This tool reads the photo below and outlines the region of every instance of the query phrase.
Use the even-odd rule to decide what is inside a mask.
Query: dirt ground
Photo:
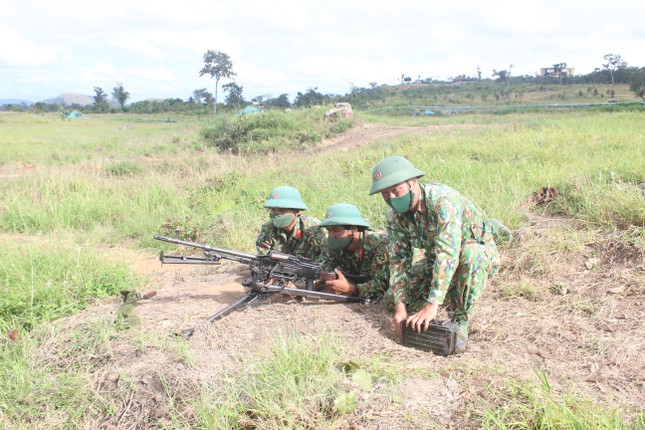
[[[542,257],[534,252],[536,242],[562,233],[562,228],[582,228],[571,220],[549,218],[527,211],[526,219],[514,242],[502,248],[505,263],[500,274],[491,280],[481,299],[471,326],[470,347],[463,355],[443,357],[401,346],[393,331],[382,304],[349,304],[297,301],[276,294],[256,307],[245,307],[211,324],[203,321],[245,293],[240,282],[248,275],[246,267],[230,261],[217,267],[161,266],[155,255],[132,254],[133,269],[148,279],[144,292],[155,289],[157,296],[139,302],[136,311],[142,324],[111,343],[111,351],[102,357],[87,357],[97,363],[93,383],[97,392],[114,400],[118,414],[95,425],[101,429],[146,429],[168,421],[170,406],[165,400],[170,390],[178,405],[193,389],[240,371],[241,360],[263,350],[275,333],[297,330],[308,336],[324,336],[332,333],[341,342],[347,358],[355,361],[376,354],[388,355],[393,362],[404,362],[418,374],[394,389],[400,400],[395,406],[389,397],[371,393],[369,410],[347,417],[348,428],[376,429],[431,428],[461,429],[474,427],[476,412],[495,402],[491,394],[503,387],[504,379],[536,379],[536,371],[544,371],[556,392],[575,392],[605,407],[618,407],[635,415],[645,403],[645,258],[641,250],[610,238],[581,245],[581,250],[562,254],[547,249]],[[385,126],[366,126],[343,138],[327,143],[327,147],[336,149],[368,143],[373,140],[410,131]],[[93,320],[114,318],[120,303],[115,299],[102,302],[60,324],[70,332]],[[171,344],[175,334],[194,327],[195,333],[186,344],[194,361],[189,365],[178,359]],[[140,336],[159,339],[159,347],[141,347]],[[431,127],[419,127],[414,133],[431,132]]]

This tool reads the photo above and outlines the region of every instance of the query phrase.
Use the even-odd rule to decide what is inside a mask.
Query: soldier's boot
[[[459,321],[455,324],[457,325],[457,330],[455,344],[455,354],[460,354],[466,351],[468,343],[468,321]]]

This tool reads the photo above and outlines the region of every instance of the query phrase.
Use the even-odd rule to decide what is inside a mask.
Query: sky
[[[151,98],[179,98],[186,100],[201,87],[214,94],[215,78],[199,75],[207,49],[228,53],[246,101],[258,96],[275,97],[287,93],[292,102],[297,93],[313,88],[324,94],[346,94],[354,87],[369,87],[371,83],[396,85],[402,75],[420,79],[446,80],[460,74],[475,76],[478,67],[484,78],[492,76],[492,70],[511,70],[512,76],[539,74],[539,69],[564,62],[581,75],[602,67],[605,54],[620,55],[630,66],[645,67],[645,0],[517,0],[447,0],[443,1],[315,0],[183,0],[171,2],[164,0],[56,0],[0,0],[0,99],[23,99],[35,102],[67,93],[94,95],[93,87],[101,87],[108,95],[119,82],[130,95],[130,103]],[[221,85],[232,81],[221,79],[218,100],[223,101]]]

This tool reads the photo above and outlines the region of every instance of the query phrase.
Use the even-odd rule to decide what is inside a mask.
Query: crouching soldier
[[[385,202],[392,208],[387,214],[387,230],[389,235],[390,283],[393,295],[394,314],[392,321],[395,330],[400,337],[402,321],[417,332],[425,331],[443,304],[452,303],[452,319],[458,326],[456,352],[463,352],[466,348],[468,336],[468,323],[477,300],[484,288],[489,277],[497,272],[500,259],[492,234],[492,229],[474,204],[455,190],[443,184],[433,183],[421,185],[417,179],[425,173],[415,168],[405,157],[393,156],[384,159],[373,167],[370,194],[380,193]],[[417,263],[413,263],[414,248],[424,250],[426,256]]]
[[[323,220],[319,225],[328,231],[327,248],[328,255],[325,261],[325,268],[336,272],[338,279],[324,282],[326,290],[332,293],[371,298],[383,297],[388,287],[389,277],[387,250],[387,236],[383,233],[378,233],[371,230],[369,222],[362,218],[360,211],[353,205],[346,203],[339,203],[329,207]],[[359,276],[365,277],[367,281],[359,283],[355,278]]]
[[[301,214],[300,211],[307,209],[298,190],[289,186],[280,186],[273,189],[264,203],[264,207],[269,209],[270,221],[262,225],[256,241],[256,247],[259,255],[267,255],[271,250],[289,254],[303,256],[313,260],[321,260],[326,254],[326,231],[317,227],[320,222],[317,218]]]

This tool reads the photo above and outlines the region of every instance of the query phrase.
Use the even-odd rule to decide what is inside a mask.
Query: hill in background
[[[87,95],[75,94],[71,93],[67,93],[57,97],[45,99],[41,102],[48,104],[56,104],[69,106],[73,104],[77,104],[81,106],[88,106],[94,104],[94,97]]]
[[[24,105],[29,106],[33,104],[31,101],[22,99],[0,99],[0,106],[5,105]]]

